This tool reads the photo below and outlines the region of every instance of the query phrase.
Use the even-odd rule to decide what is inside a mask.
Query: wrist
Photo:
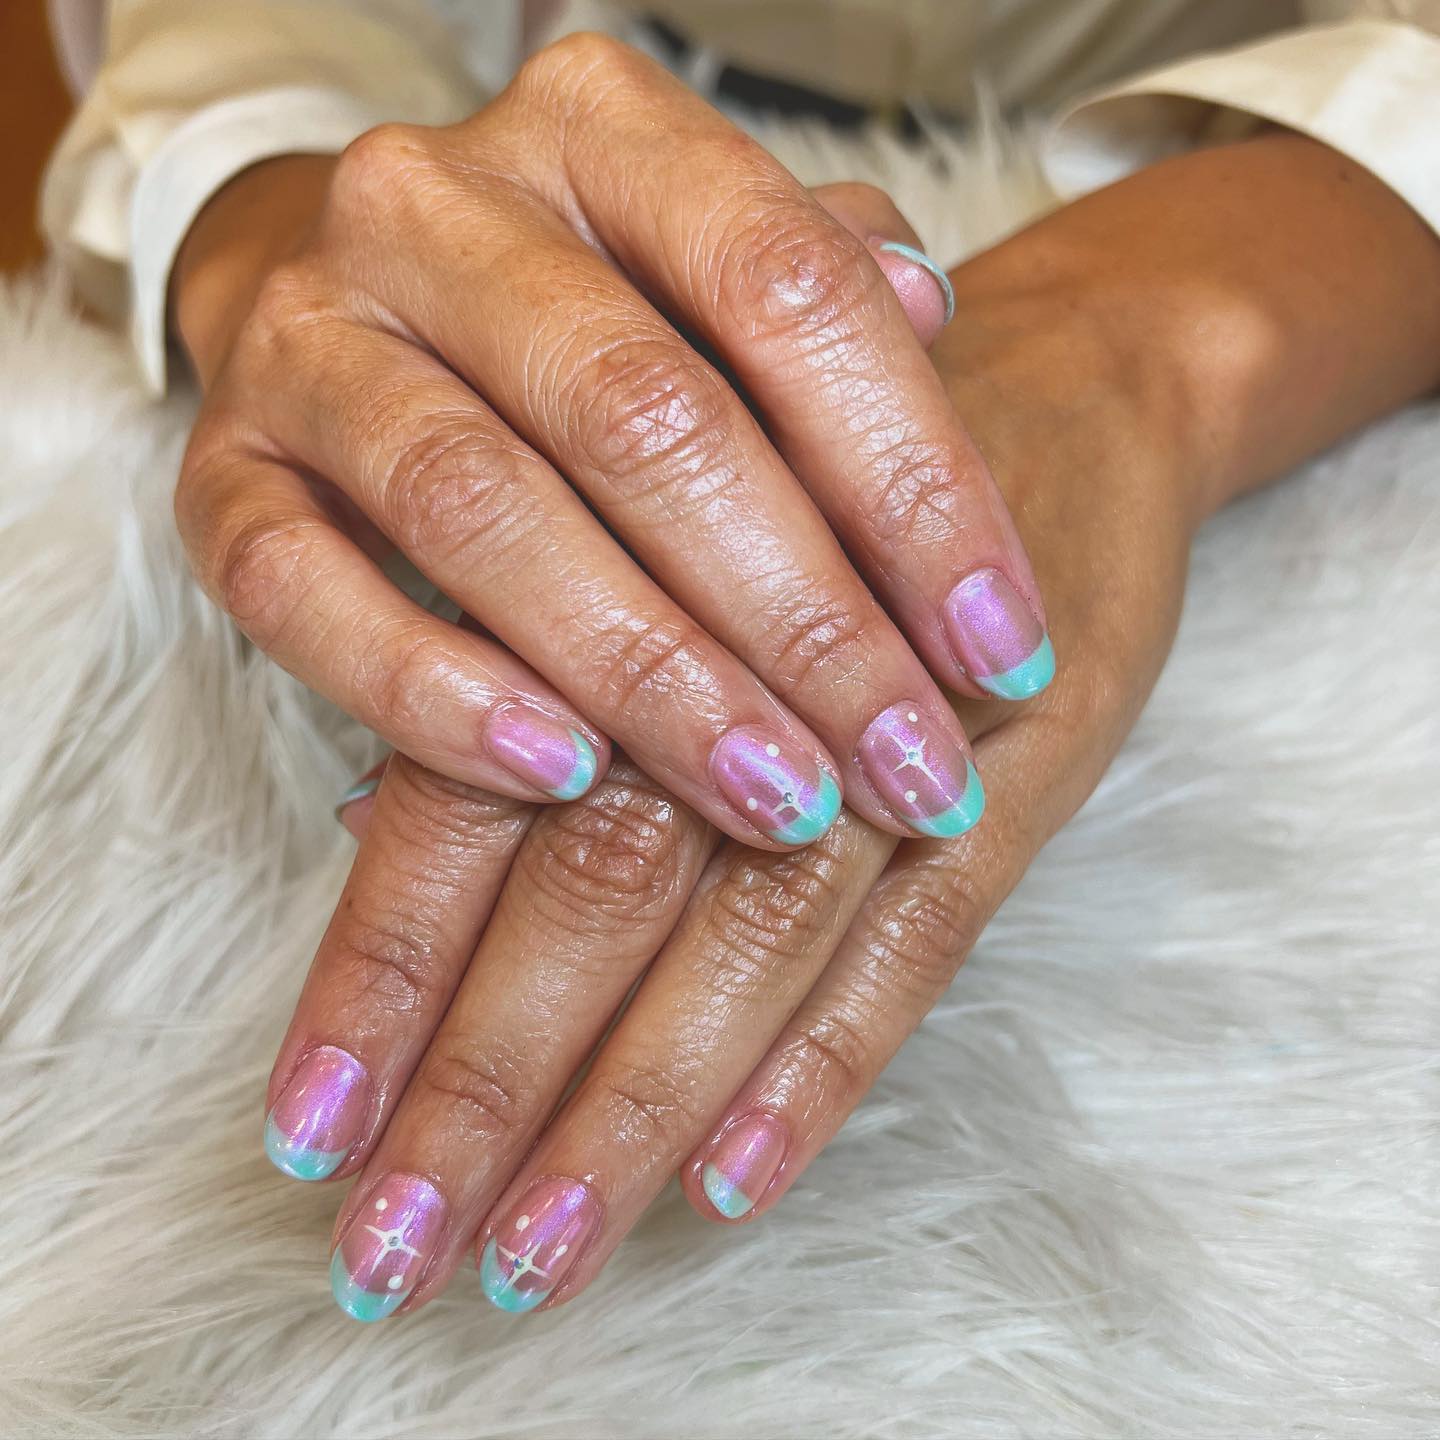
[[[170,289],[170,328],[184,349],[203,385],[207,387],[220,369],[266,275],[301,246],[314,229],[322,209],[335,160],[329,156],[294,155],[263,161],[233,178],[209,200],[193,222],[175,262]]]
[[[1175,451],[1173,476],[1199,517],[1279,473],[1348,432],[1440,383],[1440,242],[1399,197],[1351,161],[1315,142],[1278,130],[1248,142],[1177,157],[1056,211],[953,273],[959,309],[974,308],[1011,332],[1008,343],[1032,344],[1039,327],[1065,332],[1062,347],[1049,341],[1050,361],[1064,371],[1055,382],[1089,412],[1102,389],[1117,403],[1125,430],[1162,451]]]

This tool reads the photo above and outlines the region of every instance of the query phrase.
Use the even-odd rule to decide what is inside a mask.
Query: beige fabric
[[[110,0],[108,34],[102,36],[103,0],[50,0],[70,72],[89,92],[52,162],[42,198],[42,219],[56,249],[92,302],[116,318],[128,314],[142,367],[153,388],[163,385],[165,293],[172,259],[197,211],[225,180],[261,157],[297,150],[332,151],[385,117],[441,124],[466,112],[510,73],[526,46],[560,30],[595,24],[643,41],[633,15],[659,13],[698,47],[684,74],[701,91],[726,61],[868,103],[920,102],[945,113],[971,114],[986,94],[1007,108],[1047,111],[1143,68],[1159,66],[1072,110],[1052,151],[1052,175],[1065,193],[1106,181],[1156,157],[1272,121],[1316,136],[1375,171],[1440,230],[1440,0],[624,0],[623,5],[586,0],[213,0]]]

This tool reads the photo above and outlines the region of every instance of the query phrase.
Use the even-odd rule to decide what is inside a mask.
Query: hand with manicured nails
[[[291,1172],[356,1177],[337,1220],[330,1275],[341,1307],[367,1321],[423,1304],[469,1262],[491,1302],[512,1313],[565,1302],[581,1292],[676,1169],[699,1214],[719,1222],[747,1221],[773,1207],[831,1137],[945,987],[987,921],[1043,844],[1095,786],[1158,676],[1180,609],[1189,543],[1206,514],[1344,432],[1440,382],[1440,249],[1421,223],[1375,179],[1314,142],[1279,134],[1164,164],[1056,214],[953,272],[959,319],[933,351],[947,391],[990,455],[1037,565],[1067,664],[1052,687],[1025,707],[964,700],[959,707],[991,782],[988,823],[956,838],[902,841],[848,812],[807,850],[771,855],[719,838],[705,820],[625,759],[581,802],[542,810],[483,793],[394,756],[376,793],[344,811],[363,843],[277,1061],[269,1092],[271,1154]],[[901,714],[891,744],[897,772],[921,769],[907,725]]]
[[[416,760],[463,782],[529,801],[574,799],[606,772],[609,737],[685,803],[732,836],[771,849],[809,844],[832,824],[842,803],[894,834],[954,835],[977,820],[984,798],[964,734],[938,685],[1019,699],[1045,686],[1054,664],[1034,580],[998,490],[923,351],[946,317],[949,287],[885,197],[854,186],[838,220],[764,151],[649,60],[606,38],[579,35],[542,51],[495,102],[455,128],[385,127],[361,138],[336,161],[283,160],[234,181],[199,221],[177,271],[177,324],[209,389],[177,492],[179,526],[200,580],[259,647]],[[395,546],[479,623],[475,634],[424,613],[383,576],[372,559]],[[921,784],[899,779],[886,762],[896,726],[909,726],[935,761]],[[288,196],[306,221],[282,243],[254,217],[284,210]]]

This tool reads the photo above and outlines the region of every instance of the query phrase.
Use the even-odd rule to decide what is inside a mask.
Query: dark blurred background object
[[[0,132],[7,140],[0,148],[0,272],[11,273],[40,258],[44,252],[36,220],[38,185],[45,161],[71,109],[70,97],[56,64],[50,41],[44,0],[0,0]]]

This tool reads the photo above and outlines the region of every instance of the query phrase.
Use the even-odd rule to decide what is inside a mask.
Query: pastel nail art
[[[377,1321],[391,1315],[413,1292],[444,1228],[448,1208],[442,1195],[431,1183],[417,1176],[400,1172],[386,1175],[352,1219],[331,1259],[332,1294],[340,1308],[353,1318],[365,1322]]]
[[[529,706],[515,703],[502,706],[491,715],[484,731],[484,741],[493,758],[522,781],[560,800],[573,800],[586,792],[595,781],[598,765],[594,749],[582,733]]]
[[[954,588],[943,605],[943,622],[956,658],[979,686],[1000,698],[1018,700],[1036,694],[1047,686],[1055,674],[1055,658],[1050,639],[1023,598],[999,570],[988,568],[971,573]]]
[[[555,1290],[600,1226],[604,1210],[598,1197],[584,1182],[553,1176],[534,1181],[484,1246],[479,1274],[483,1291],[492,1304],[510,1313],[525,1313],[537,1307]]]
[[[888,241],[877,246],[882,251],[896,254],[920,266],[930,274],[940,288],[944,304],[944,323],[948,324],[954,317],[956,305],[954,290],[948,276],[942,267],[922,251],[903,242]]]
[[[363,1065],[347,1052],[335,1046],[323,1046],[307,1053],[267,1117],[264,1138],[265,1150],[272,1163],[286,1175],[305,1181],[321,1180],[335,1171],[359,1138],[368,1113],[370,1097],[369,1077]]]
[[[726,733],[713,749],[710,764],[717,787],[736,811],[757,828],[781,844],[802,845],[814,841],[833,824],[840,810],[841,794],[836,778],[811,754],[784,736],[758,727],[740,727]]]
[[[984,813],[984,790],[974,766],[948,728],[912,702],[903,702],[887,709],[864,730],[856,756],[871,785],[895,814],[921,835],[938,838],[960,835],[975,825]]]
[[[345,810],[352,804],[372,796],[377,792],[380,784],[381,776],[377,775],[356,782],[343,794],[335,807],[334,812],[337,819],[341,819]]]
[[[788,1130],[778,1118],[768,1114],[757,1113],[742,1117],[727,1127],[712,1148],[702,1168],[702,1186],[709,1203],[724,1217],[735,1221],[749,1213],[763,1196],[781,1167],[789,1146]]]

